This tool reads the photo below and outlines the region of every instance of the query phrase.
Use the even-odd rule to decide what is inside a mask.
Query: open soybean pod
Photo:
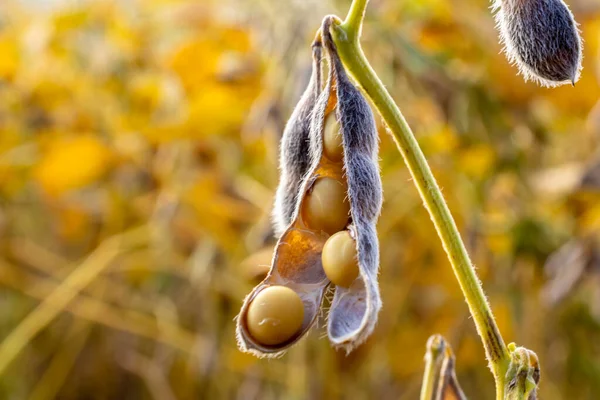
[[[381,304],[377,280],[379,260],[378,243],[375,226],[381,208],[382,192],[377,161],[378,138],[373,115],[365,99],[348,79],[329,33],[330,17],[326,17],[322,31],[322,39],[326,46],[330,68],[327,84],[319,96],[311,114],[310,139],[310,165],[300,187],[291,223],[279,238],[269,274],[246,298],[238,319],[237,334],[240,348],[260,356],[275,356],[280,354],[304,335],[316,321],[325,291],[330,282],[323,268],[322,258],[323,248],[328,239],[340,233],[350,238],[349,242],[357,255],[358,270],[356,276],[341,286],[337,286],[329,314],[328,335],[333,345],[350,350],[366,339],[374,327]],[[336,149],[324,150],[324,134],[325,120],[334,112],[339,125],[343,156],[335,157]],[[269,304],[266,293],[279,291],[291,305],[289,313]],[[303,311],[300,322],[296,321],[291,329],[287,329],[289,314],[296,314],[297,297],[302,301]],[[273,341],[271,336],[261,336],[263,326],[284,327]],[[261,312],[254,310],[266,310],[272,306],[272,312]]]
[[[336,103],[336,113],[344,150],[344,173],[348,187],[348,200],[350,204],[351,223],[350,229],[355,240],[359,271],[359,276],[349,287],[337,286],[328,316],[328,335],[331,342],[337,347],[345,348],[348,352],[365,340],[373,331],[381,305],[378,283],[379,249],[376,227],[376,223],[381,211],[383,195],[378,163],[378,136],[373,113],[365,98],[349,79],[338,55],[329,30],[332,17],[325,17],[322,30],[324,43],[329,57],[330,74],[327,86],[315,108],[315,120],[324,115],[326,110],[324,98],[329,91],[334,92]],[[320,141],[315,137],[311,137],[312,153],[319,153]],[[316,134],[319,129],[313,129],[310,134]]]
[[[309,136],[312,112],[321,88],[321,58],[322,48],[320,42],[316,42],[313,46],[313,54],[312,73],[309,83],[286,125],[280,143],[280,180],[276,193],[272,219],[276,237],[279,237],[292,222],[292,218],[298,198],[299,189],[310,163],[309,144]]]
[[[274,357],[279,355],[296,342],[310,329],[317,319],[325,291],[329,283],[324,273],[321,262],[321,254],[322,248],[329,235],[322,231],[308,229],[302,218],[300,210],[303,204],[305,195],[314,181],[314,173],[341,179],[342,171],[328,166],[319,167],[319,157],[311,153],[309,142],[309,131],[315,127],[312,123],[313,111],[320,87],[320,74],[321,40],[318,38],[313,45],[313,74],[310,84],[287,125],[282,141],[281,180],[277,193],[274,212],[274,220],[277,230],[282,230],[274,251],[271,268],[266,278],[245,299],[237,321],[236,335],[240,349],[262,357]],[[292,327],[276,340],[266,341],[257,337],[253,324],[275,330],[289,322],[278,319],[287,315],[273,316],[280,311],[285,312],[287,305],[283,304],[285,310],[276,310],[255,320],[252,316],[253,309],[273,307],[268,301],[279,302],[289,301],[295,305],[297,302],[289,292],[285,300],[275,296],[263,300],[261,293],[282,288],[290,289],[301,299],[303,308],[301,315],[297,315]],[[306,175],[309,165],[312,172]]]

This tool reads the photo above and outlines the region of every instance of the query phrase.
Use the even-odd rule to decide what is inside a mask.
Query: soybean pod
[[[275,248],[271,269],[265,280],[256,287],[245,300],[237,321],[237,335],[240,348],[259,356],[277,356],[298,341],[316,323],[326,289],[331,286],[335,291],[328,318],[328,336],[333,345],[349,351],[366,339],[373,330],[381,304],[377,280],[379,257],[376,223],[382,206],[382,189],[377,160],[378,140],[374,117],[368,103],[350,81],[338,56],[329,31],[331,17],[325,17],[320,38],[313,45],[314,49],[325,48],[329,66],[328,80],[319,95],[310,114],[309,145],[309,164],[299,187],[289,225],[283,231]],[[282,165],[286,165],[292,152],[282,149]],[[278,191],[278,199],[292,194]]]

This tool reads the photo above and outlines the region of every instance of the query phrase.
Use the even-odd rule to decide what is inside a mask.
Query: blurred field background
[[[0,356],[0,399],[418,399],[426,340],[433,332],[445,335],[456,350],[458,379],[471,399],[492,399],[494,388],[481,346],[453,273],[399,154],[381,126],[381,163],[386,203],[378,227],[382,256],[380,280],[384,305],[376,331],[368,342],[348,356],[331,348],[321,326],[281,359],[261,361],[236,350],[233,321],[243,298],[267,270],[273,242],[268,215],[277,181],[277,144],[286,119],[302,91],[310,71],[310,42],[324,14],[345,15],[350,1],[288,0],[109,1],[2,0],[0,4]],[[600,388],[600,172],[597,155],[600,136],[600,1],[570,0],[585,39],[583,76],[576,86],[549,90],[524,82],[501,54],[487,0],[371,0],[363,35],[365,52],[411,124],[443,190],[480,274],[505,338],[536,351],[542,365],[541,399],[598,399]],[[7,353],[23,347],[7,365]]]

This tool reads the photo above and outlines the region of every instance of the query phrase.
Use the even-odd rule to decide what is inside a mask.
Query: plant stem
[[[368,0],[354,0],[346,20],[342,22],[337,18],[332,25],[332,35],[343,64],[372,102],[387,125],[389,131],[402,155],[438,233],[473,317],[478,332],[483,342],[487,358],[496,381],[497,399],[503,399],[505,375],[510,361],[510,355],[496,324],[480,283],[452,216],[427,162],[407,122],[392,98],[368,62],[360,46],[359,39],[363,17]]]
[[[369,0],[353,0],[349,11],[346,19],[344,22],[344,28],[346,32],[349,37],[354,37],[359,38],[361,33],[362,25],[367,5]]]

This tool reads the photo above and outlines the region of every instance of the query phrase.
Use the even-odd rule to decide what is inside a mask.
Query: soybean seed
[[[293,290],[284,286],[271,286],[262,290],[252,301],[248,308],[246,319],[246,323],[249,333],[255,341],[261,344],[271,346],[282,344],[290,339],[299,332],[302,326],[304,317],[304,305],[298,294]]]
[[[341,231],[331,236],[326,242],[323,248],[322,255],[322,262],[324,271],[329,280],[334,284],[346,288],[350,286],[358,276],[359,272],[356,245],[354,239],[350,236],[349,231]]]
[[[319,179],[315,182],[311,192],[306,195],[302,210],[302,217],[307,226],[314,230],[322,230],[329,234],[332,234],[344,229],[349,219],[350,206],[346,198],[346,193],[347,189],[345,183],[329,177],[325,177]]]
[[[331,115],[326,119],[325,124],[323,138],[323,151],[325,156],[330,160],[335,162],[339,162],[343,160],[344,152],[342,140],[342,136],[339,131],[339,127],[335,115]]]

